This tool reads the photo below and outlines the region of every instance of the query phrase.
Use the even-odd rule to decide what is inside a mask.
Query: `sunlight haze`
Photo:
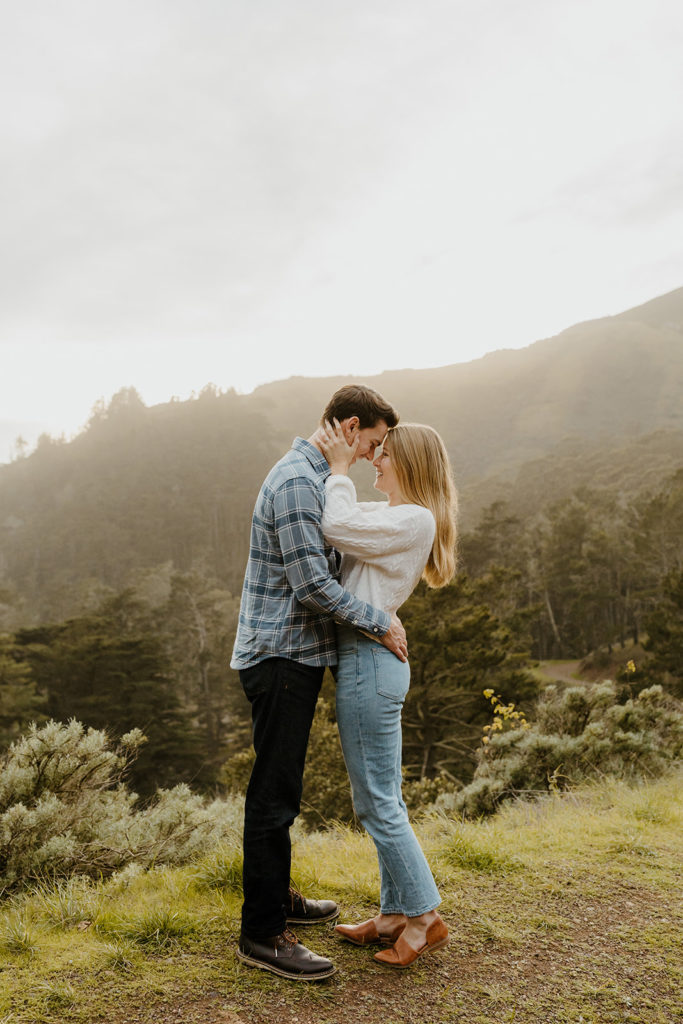
[[[71,434],[83,426],[95,401],[131,384],[149,405],[198,391],[208,382],[242,391],[288,375],[373,374],[389,368],[431,367],[471,360],[495,349],[524,346],[583,320],[614,314],[683,285],[683,144],[681,132],[683,9],[675,0],[575,0],[568,2],[473,0],[356,0],[343,4],[184,0],[121,0],[116,4],[32,0],[5,6],[0,81],[8,102],[0,116],[5,197],[0,325],[0,462],[19,432],[32,444],[41,431]]]

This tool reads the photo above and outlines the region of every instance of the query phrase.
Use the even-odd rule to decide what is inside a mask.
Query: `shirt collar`
[[[292,448],[302,453],[306,458],[318,474],[324,477],[328,476],[330,472],[330,467],[324,455],[312,444],[307,440],[297,436],[292,443]]]

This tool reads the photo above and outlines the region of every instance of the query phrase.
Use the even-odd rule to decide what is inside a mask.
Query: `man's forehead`
[[[378,444],[382,443],[388,432],[388,426],[385,421],[380,421],[372,427],[367,429],[371,440]]]

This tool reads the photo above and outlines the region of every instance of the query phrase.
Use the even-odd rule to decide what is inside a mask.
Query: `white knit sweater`
[[[344,588],[375,607],[393,613],[407,599],[419,580],[434,542],[435,524],[432,513],[422,506],[411,504],[391,506],[384,502],[358,502],[353,482],[345,475],[330,475],[326,481],[326,500],[322,523],[324,537],[342,553],[341,577]]]

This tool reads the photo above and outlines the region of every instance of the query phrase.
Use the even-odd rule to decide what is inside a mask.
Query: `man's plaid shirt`
[[[334,665],[337,661],[334,621],[346,624],[380,637],[388,630],[391,616],[346,592],[338,581],[337,559],[334,550],[324,542],[321,523],[329,465],[323,455],[308,441],[296,437],[290,450],[270,471],[257,498],[252,521],[249,558],[244,581],[238,628],[231,663],[232,668],[243,669],[269,657],[285,657],[309,665]]]

